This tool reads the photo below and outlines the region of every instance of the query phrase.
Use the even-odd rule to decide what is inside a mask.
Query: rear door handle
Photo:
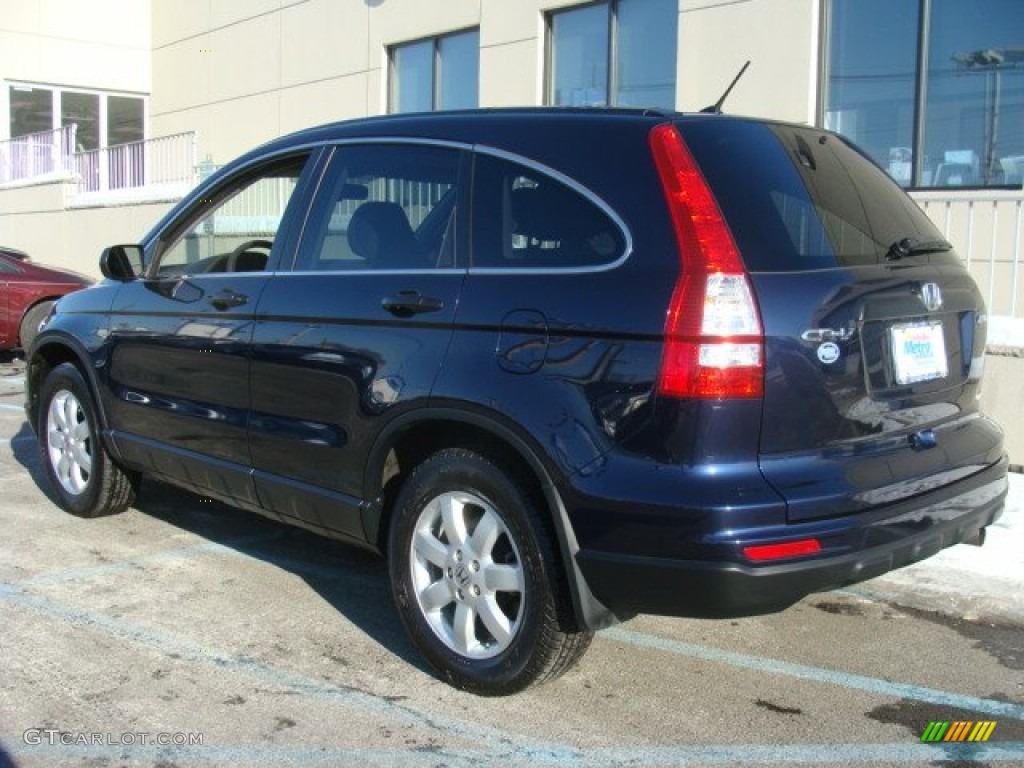
[[[209,299],[209,303],[216,309],[221,310],[226,310],[230,308],[238,307],[247,304],[248,298],[246,295],[237,293],[233,291],[225,289],[220,292]]]
[[[415,291],[401,291],[397,295],[383,298],[381,304],[383,309],[399,317],[407,317],[417,314],[440,311],[444,306],[444,302],[440,299],[424,296]]]

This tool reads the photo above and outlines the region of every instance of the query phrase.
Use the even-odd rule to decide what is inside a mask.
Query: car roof
[[[6,257],[20,261],[29,261],[29,257],[27,253],[18,249],[5,246],[0,246],[0,256]]]
[[[527,124],[538,129],[542,127],[570,129],[574,125],[602,125],[609,126],[631,123],[649,126],[670,119],[681,118],[684,114],[665,110],[603,107],[516,107],[512,108],[490,108],[381,115],[334,122],[308,128],[277,138],[257,147],[237,159],[241,162],[295,148],[346,140],[372,137],[424,139],[433,141],[472,144],[512,137]]]
[[[243,154],[228,164],[233,167],[267,156],[305,147],[361,138],[381,138],[414,139],[471,145],[482,144],[508,148],[531,143],[524,134],[527,127],[542,134],[547,131],[568,132],[577,127],[608,129],[640,128],[644,130],[664,121],[717,120],[738,120],[765,123],[779,122],[756,117],[677,111],[649,108],[601,107],[550,107],[508,107],[392,114],[357,118],[318,125],[273,139]]]

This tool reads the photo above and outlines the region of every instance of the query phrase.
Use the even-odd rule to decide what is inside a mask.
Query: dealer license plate
[[[897,325],[890,328],[896,381],[901,386],[946,377],[948,373],[948,365],[945,347],[943,329],[940,323]]]

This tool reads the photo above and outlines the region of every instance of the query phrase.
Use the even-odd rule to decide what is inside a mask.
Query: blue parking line
[[[718,649],[633,631],[620,626],[602,631],[597,637],[698,659],[857,690],[890,697],[911,699],[937,705],[955,707],[991,716],[1024,720],[1024,705],[976,697],[866,676]],[[260,559],[258,544],[272,541],[284,536],[284,530],[230,539],[222,543],[209,541],[177,549],[167,550],[128,560],[47,574],[30,578],[17,584],[19,588],[37,587],[64,582],[81,580],[119,571],[143,569],[147,564],[164,564],[206,554],[226,554]],[[333,564],[323,564],[276,553],[265,559],[270,564],[297,574],[332,580],[377,580],[365,574],[357,574]],[[253,551],[249,553],[237,551],[239,546],[249,546]]]
[[[182,762],[191,765],[392,766],[472,765],[482,767],[572,766],[576,768],[617,768],[621,766],[715,765],[900,764],[922,765],[949,762],[1018,762],[1024,754],[1024,742],[965,743],[934,745],[915,743],[863,744],[727,745],[538,750],[523,754],[505,740],[485,750],[452,749],[443,747],[379,748],[324,746],[213,746],[163,747],[154,745],[80,746],[24,746],[20,733],[4,738],[15,756],[28,759],[42,755],[55,759],[98,760],[115,757],[119,760]]]
[[[0,410],[24,413],[24,407],[20,405],[0,403]]]
[[[430,712],[422,712],[396,701],[348,686],[333,684],[253,659],[209,649],[188,640],[174,638],[144,627],[99,613],[82,609],[40,596],[29,594],[17,586],[0,581],[0,600],[57,619],[63,623],[80,626],[181,658],[253,676],[270,685],[293,690],[301,694],[320,697],[369,714],[388,717],[399,722],[423,728],[429,732],[439,732],[450,738],[463,738],[486,744],[507,742],[509,734],[501,730],[459,720]],[[523,743],[516,747],[523,759],[536,760],[552,752],[546,747]]]
[[[959,708],[987,715],[1024,720],[1024,705],[947,692],[914,685],[892,682],[887,680],[702,646],[614,627],[603,632],[599,636],[629,644],[711,662],[722,663],[755,671],[797,678],[890,697],[910,699],[937,705]]]
[[[502,730],[432,714],[349,687],[334,685],[256,660],[217,652],[122,621],[28,593],[24,590],[81,580],[212,554],[259,558],[257,546],[283,537],[287,530],[248,535],[218,542],[208,541],[116,562],[44,574],[13,584],[0,582],[0,600],[150,648],[257,677],[265,682],[327,699],[361,711],[432,730],[452,739],[461,738],[503,747],[504,752],[442,749],[435,751],[412,749],[395,750],[270,748],[119,746],[100,749],[96,756],[111,756],[111,749],[122,759],[174,758],[193,763],[273,765],[282,764],[309,765],[435,765],[439,759],[459,764],[496,765],[608,766],[664,764],[734,764],[763,765],[864,762],[913,763],[952,759],[1006,762],[1024,759],[1024,743],[1010,742],[947,745],[893,744],[726,745],[610,748],[585,750],[545,743]],[[616,627],[600,633],[597,637],[712,662],[895,697],[964,709],[986,715],[1024,720],[1024,706],[947,692],[681,642]],[[336,566],[273,553],[268,563],[302,575],[352,580],[352,573]],[[75,747],[63,747],[63,754],[87,755]],[[20,750],[27,758],[41,746]],[[237,550],[244,545],[250,552]]]
[[[455,739],[466,739],[487,745],[487,751],[402,749],[386,750],[295,748],[150,747],[116,746],[99,750],[98,756],[116,755],[120,759],[170,757],[194,763],[273,765],[399,764],[407,765],[436,764],[447,759],[458,764],[500,765],[607,766],[666,764],[730,764],[765,765],[866,762],[910,763],[952,759],[1003,762],[1024,759],[1024,742],[945,745],[923,745],[917,742],[888,744],[723,745],[581,749],[542,742],[507,731],[418,710],[413,707],[346,686],[335,685],[253,659],[212,651],[131,623],[27,593],[12,584],[0,583],[0,600],[69,623],[192,661],[254,676],[270,684],[332,701],[374,715],[383,716]],[[913,695],[918,699],[1019,718],[1022,707],[791,664],[682,643],[614,628],[603,633],[611,639],[770,673],[785,674],[895,696]],[[95,747],[62,747],[62,754],[86,755]],[[18,748],[27,756],[35,750]],[[992,710],[997,703],[1005,709]]]
[[[882,744],[795,744],[680,746],[653,748],[602,749],[587,753],[588,758],[597,758],[595,763],[586,760],[587,765],[611,766],[634,765],[750,765],[849,764],[866,763],[871,765],[906,763],[919,765],[950,761],[1019,761],[1024,755],[1024,742],[943,745],[939,747],[914,742]]]

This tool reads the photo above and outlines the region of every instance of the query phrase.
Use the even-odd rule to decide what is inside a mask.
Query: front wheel
[[[73,365],[66,363],[58,366],[46,377],[40,395],[40,412],[37,432],[42,465],[62,507],[73,515],[89,518],[121,513],[134,501],[136,488],[135,475],[128,473],[113,462],[99,438],[97,415],[90,389],[78,369]]]
[[[483,695],[506,695],[559,676],[569,669],[587,650],[593,634],[573,627],[570,599],[554,541],[532,500],[515,477],[476,452],[448,448],[431,457],[413,471],[396,498],[388,546],[391,582],[400,615],[412,641],[438,673],[453,686]]]

